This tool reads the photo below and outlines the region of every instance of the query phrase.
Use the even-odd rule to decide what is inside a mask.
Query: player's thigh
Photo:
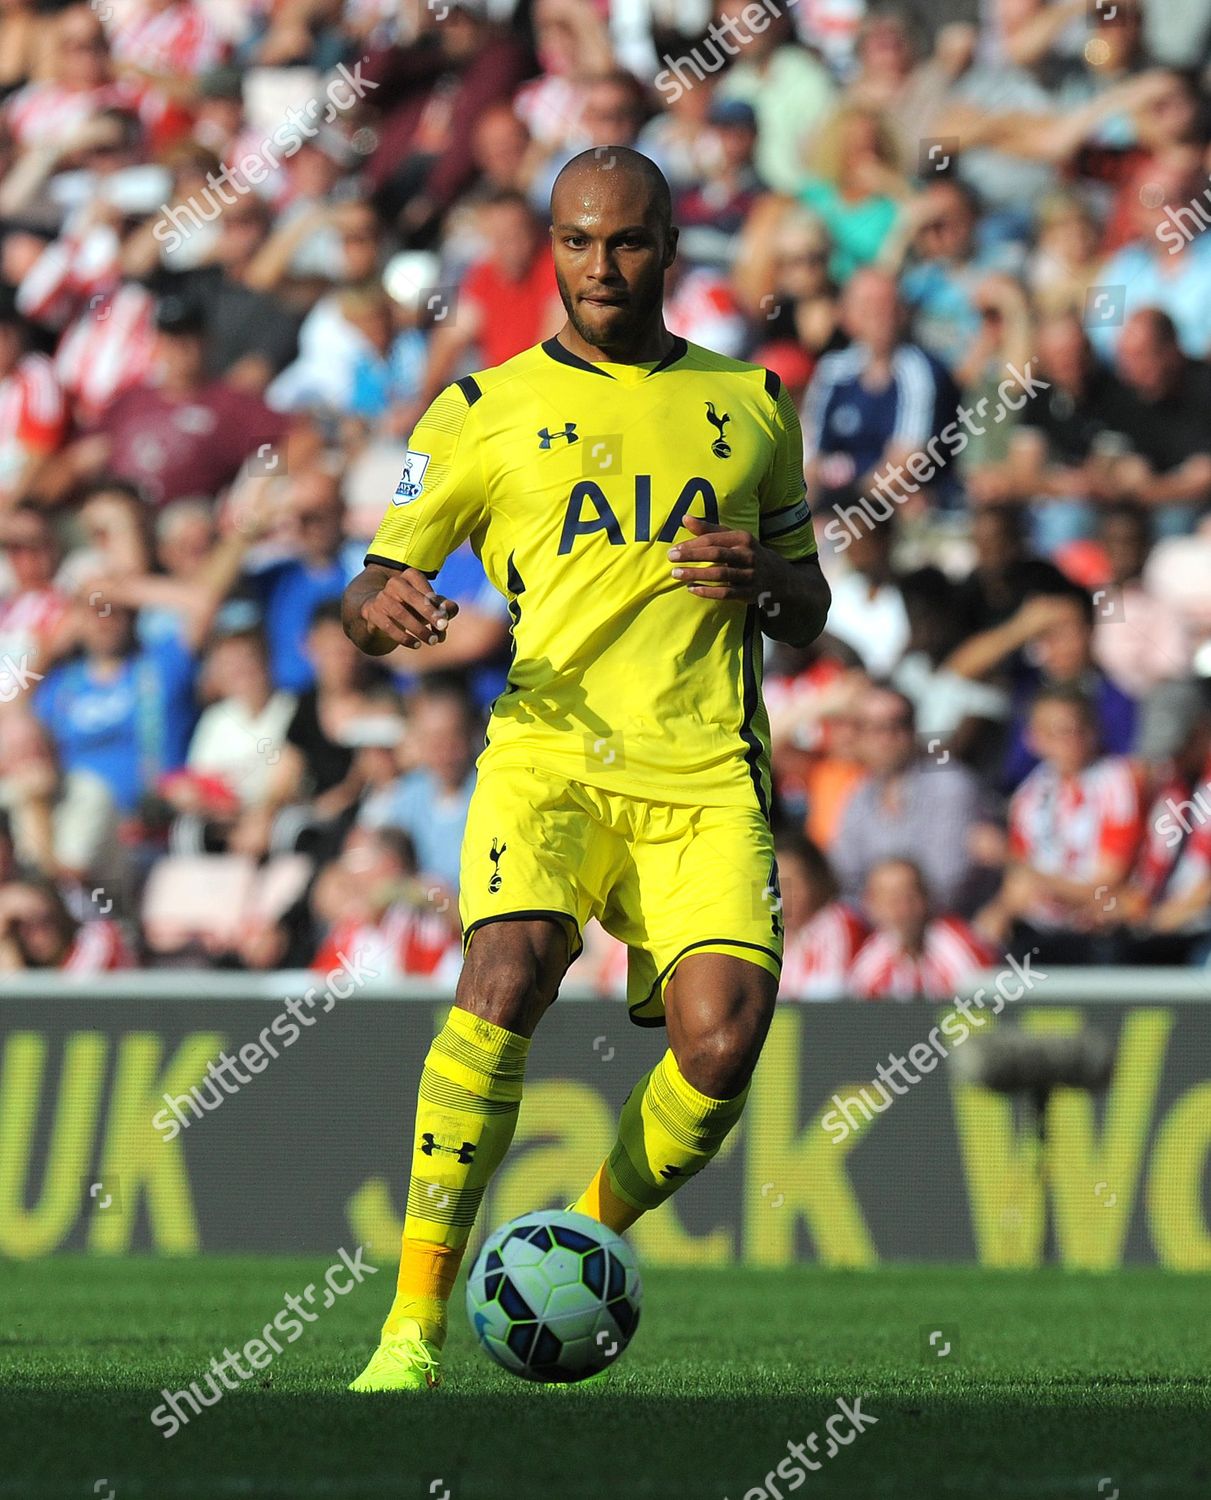
[[[487,1003],[483,996],[494,993],[496,1009],[530,1016],[531,1027],[555,993],[566,967],[580,952],[582,931],[618,840],[593,816],[592,793],[555,775],[529,768],[501,767],[481,772],[469,809],[463,842],[460,876],[460,903],[465,959],[458,1003],[476,1007]]]
[[[782,963],[782,927],[772,835],[758,808],[757,807],[652,808],[630,849],[631,865],[625,885],[615,893],[616,924],[610,929],[632,948],[627,997],[635,1020],[658,1025],[664,1016],[664,997],[679,969],[691,955],[725,954],[777,979]]]

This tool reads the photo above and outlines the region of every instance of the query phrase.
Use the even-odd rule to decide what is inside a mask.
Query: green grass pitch
[[[329,1263],[305,1259],[99,1260],[71,1257],[0,1268],[0,1497],[135,1500],[306,1500],[310,1497],[439,1500],[746,1500],[777,1496],[1046,1497],[1050,1500],[1164,1500],[1211,1495],[1211,1278],[1137,1270],[1101,1276],[914,1267],[848,1273],[818,1269],[647,1272],[641,1329],[609,1379],[582,1390],[548,1391],[511,1379],[476,1351],[460,1309],[446,1356],[447,1386],[425,1397],[354,1397],[343,1390],[368,1353],[391,1290],[388,1268],[336,1302],[267,1368],[167,1440],[148,1420],[163,1385],[175,1389],[200,1376],[212,1356],[241,1346]],[[776,1471],[789,1443],[819,1431],[842,1397],[878,1421],[793,1489]]]

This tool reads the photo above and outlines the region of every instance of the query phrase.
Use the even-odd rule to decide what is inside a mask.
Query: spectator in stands
[[[0,503],[7,507],[29,494],[49,457],[57,450],[67,432],[67,411],[57,377],[49,358],[32,350],[28,322],[17,309],[11,291],[0,286]]]
[[[372,209],[366,204],[343,202],[324,210],[323,219],[339,238],[340,253],[335,265],[329,265],[326,274],[333,284],[313,304],[299,327],[297,358],[272,381],[266,392],[266,401],[273,409],[283,411],[303,410],[326,414],[344,412],[353,391],[357,366],[366,351],[365,335],[349,318],[343,299],[348,292],[364,293],[380,288],[381,234]],[[437,258],[424,252],[414,252],[408,264],[413,292],[431,295],[439,281]],[[414,296],[407,309],[415,317],[419,308]]]
[[[175,296],[206,310],[205,374],[209,380],[223,380],[228,386],[258,396],[297,352],[298,320],[287,306],[263,287],[274,282],[263,270],[273,210],[254,194],[246,192],[233,203],[224,206],[218,220],[218,233],[210,259],[194,269],[180,272],[164,280],[164,295]]]
[[[132,960],[117,924],[103,919],[82,923],[73,916],[55,885],[40,878],[21,878],[0,886],[0,972],[12,973],[33,970],[56,970],[81,976],[130,967]]]
[[[363,76],[375,87],[368,99],[374,120],[376,144],[368,162],[368,177],[377,210],[414,238],[434,233],[440,214],[469,186],[473,175],[471,135],[478,117],[496,103],[509,99],[528,72],[527,50],[520,40],[493,29],[479,0],[457,0],[439,20],[436,10],[420,11],[421,34],[413,44],[374,51],[364,65]]]
[[[1112,962],[1119,949],[1113,930],[1118,925],[1116,890],[1126,880],[1140,844],[1142,825],[1138,784],[1130,762],[1119,756],[1100,757],[1096,708],[1077,686],[1054,684],[1039,690],[1029,714],[1029,747],[1038,763],[1014,794],[1010,806],[1010,860],[1000,892],[976,919],[979,930],[1018,953],[1036,948],[1041,964]]]
[[[481,206],[479,218],[487,254],[472,266],[432,337],[427,366],[417,400],[404,406],[395,423],[396,431],[405,436],[428,404],[455,376],[474,349],[474,366],[496,365],[556,332],[563,316],[549,243],[538,218],[520,193],[506,189]]]
[[[281,506],[286,516],[287,530],[283,540],[288,556],[271,553],[250,560],[247,579],[260,601],[264,614],[274,686],[297,693],[311,687],[315,673],[306,647],[317,607],[339,598],[346,585],[361,569],[364,548],[344,535],[344,506],[338,477],[320,467],[309,467],[286,478],[288,489]]]
[[[1005,788],[1014,789],[1037,762],[1029,726],[1033,700],[1040,686],[1067,687],[1082,694],[1092,705],[1101,752],[1117,755],[1129,754],[1135,733],[1136,705],[1094,662],[1093,649],[1096,607],[1087,591],[1071,585],[1062,592],[1029,597],[1005,624],[968,638],[949,658],[946,669],[962,677],[983,680],[1010,673],[1014,708],[1003,772]],[[1012,672],[1014,662],[1028,650],[1032,660]]]
[[[1166,313],[1147,307],[1133,314],[1123,327],[1116,350],[1117,371],[1124,388],[1119,401],[1111,407],[1110,418],[1129,441],[1131,451],[1117,460],[1106,477],[1112,497],[1131,498],[1154,509],[1157,535],[1184,534],[1211,498],[1211,438],[1206,417],[1211,405],[1211,367],[1182,353],[1173,322]]]
[[[920,866],[911,859],[899,857],[882,860],[871,869],[865,883],[864,905],[873,929],[862,944],[846,975],[848,992],[856,998],[871,1000],[949,999],[969,983],[975,973],[993,962],[993,950],[965,921],[953,915],[931,915],[929,897]]]
[[[795,43],[789,11],[769,12],[770,24],[761,31],[746,27],[741,17],[745,7],[740,0],[716,0],[715,13],[718,24],[740,24],[747,38],[742,52],[718,84],[720,97],[747,102],[755,111],[759,128],[756,163],[761,179],[778,192],[794,196],[803,186],[807,176],[805,153],[809,143],[817,142],[824,118],[836,95],[836,89],[820,59]]]
[[[160,145],[189,129],[198,80],[219,62],[224,45],[205,7],[193,0],[137,0],[112,33],[111,44],[115,75],[132,89],[155,140]]]
[[[967,633],[968,625],[961,612],[959,590],[937,566],[926,566],[901,578],[900,589],[909,625],[909,637],[904,655],[889,674],[891,683],[912,701],[918,734],[936,756],[949,755],[973,765],[983,763],[994,744],[996,727],[1007,719],[1010,708],[1009,694],[997,685],[963,677],[947,667],[946,662]]]
[[[56,666],[34,690],[33,707],[54,740],[64,772],[90,771],[106,783],[121,814],[131,817],[162,775],[183,765],[195,717],[193,693],[194,663],[186,649],[170,638],[145,646],[136,640],[134,614],[99,597],[90,602],[77,600],[68,621],[69,638],[78,653]]]
[[[897,144],[881,112],[852,104],[842,104],[826,119],[813,139],[807,158],[809,173],[798,193],[800,200],[823,221],[833,244],[829,272],[843,286],[860,268],[876,264],[885,252],[910,189],[900,170]]]
[[[299,693],[279,757],[259,799],[249,801],[227,840],[230,850],[260,858],[265,852],[298,849],[321,858],[333,853],[353,820],[365,784],[356,754],[360,727],[392,715],[394,708],[377,682],[373,666],[349,642],[342,628],[339,599],[322,602],[312,612],[304,646],[314,682]]]
[[[1122,438],[1113,436],[1110,413],[1121,405],[1122,388],[1116,376],[1097,361],[1081,321],[1075,313],[1063,313],[1043,322],[1036,333],[1039,371],[1048,388],[1030,396],[1022,410],[1010,444],[1009,460],[999,493],[988,499],[1033,501],[1035,541],[1048,554],[1073,538],[1089,536],[1093,529],[1093,498],[1103,486],[1106,469],[1125,448]]]
[[[60,886],[101,890],[114,907],[123,910],[129,897],[130,865],[119,839],[119,819],[114,797],[107,783],[93,771],[82,768],[64,772],[59,763],[49,731],[25,710],[0,713],[0,802],[17,859],[27,869],[34,870]]]
[[[1150,512],[1130,501],[1102,508],[1099,541],[1107,563],[1102,590],[1095,591],[1096,609],[1094,652],[1097,664],[1128,697],[1142,702],[1159,683],[1187,674],[1191,655],[1185,624],[1170,603],[1146,583],[1144,573],[1153,542]]]
[[[1065,575],[1051,562],[1032,554],[1027,547],[1025,511],[1015,505],[999,505],[973,511],[970,522],[970,537],[974,552],[974,563],[968,575],[959,581],[955,604],[970,631],[981,632],[1005,623],[1021,606],[1023,600],[1030,595],[1060,593],[1069,585]]]
[[[923,487],[904,477],[903,465],[922,452],[954,415],[957,400],[953,381],[938,361],[903,336],[904,312],[894,276],[869,268],[854,275],[842,294],[842,326],[854,343],[821,359],[804,403],[803,420],[809,492],[828,502],[844,489],[862,492],[889,486],[892,499],[884,507],[907,503]]]
[[[975,869],[968,842],[980,818],[980,787],[971,772],[956,763],[943,763],[918,751],[912,702],[891,688],[875,686],[858,710],[858,753],[870,776],[850,795],[830,855],[846,900],[861,900],[870,871],[883,859],[898,857],[919,859],[928,887],[944,910],[962,910],[971,898]]]
[[[1141,848],[1129,879],[1115,891],[1119,904],[1115,913],[1127,928],[1126,961],[1141,964],[1205,963],[1211,954],[1211,709],[1205,684],[1186,680],[1164,683],[1147,703],[1137,753],[1144,765],[1150,798]]]
[[[585,88],[579,127],[541,160],[532,171],[528,191],[529,200],[535,211],[545,219],[554,182],[562,168],[576,153],[588,149],[607,149],[612,146],[635,146],[648,112],[646,94],[642,84],[626,70],[611,69],[594,78]]]
[[[959,370],[980,330],[981,313],[977,303],[977,290],[992,271],[1006,268],[1007,256],[1003,247],[983,252],[975,243],[980,208],[974,192],[957,178],[937,178],[909,201],[883,247],[878,261],[882,268],[901,275],[902,294],[912,317],[914,336],[921,346],[952,371]]]
[[[113,81],[107,40],[97,12],[87,4],[70,4],[60,10],[47,39],[45,62],[49,63],[49,75],[29,81],[4,101],[3,120],[8,134],[22,152],[36,151],[113,104],[129,102],[129,93]]]
[[[339,966],[344,956],[386,980],[413,977],[452,983],[459,969],[460,949],[456,904],[446,888],[422,883],[411,841],[404,831],[390,827],[375,829],[359,826],[347,832],[339,859],[326,866],[316,882],[311,896],[314,912],[325,933],[311,967],[325,973]]]
[[[812,214],[772,193],[755,203],[742,230],[732,281],[740,307],[759,330],[763,342],[792,344],[809,355],[807,374],[809,380],[822,354],[844,347],[846,339],[840,328],[837,290],[828,273],[830,243],[824,225]]]
[[[1102,256],[1099,250],[1099,225],[1096,215],[1083,197],[1071,190],[1049,194],[1039,205],[1037,216],[1037,243],[1027,262],[1025,280],[1035,306],[1042,318],[1048,320],[1067,315],[1081,317],[1088,302],[1090,290],[1097,282]]]
[[[855,507],[852,512],[852,532],[844,528],[847,508],[842,504],[836,517],[823,528],[825,536],[845,558],[845,566],[835,573],[827,569],[832,592],[828,634],[852,648],[872,676],[886,676],[900,660],[909,643],[909,621],[900,587],[900,576],[893,565],[894,521],[879,521]]]
[[[962,21],[945,24],[937,29],[933,55],[922,61],[917,29],[906,10],[893,4],[871,7],[861,22],[855,49],[856,70],[846,86],[846,98],[856,104],[880,111],[894,135],[901,167],[907,174],[919,171],[922,141],[930,139],[930,121],[955,79],[969,67],[979,36],[975,27]]]
[[[706,167],[696,182],[679,193],[674,201],[674,218],[681,231],[677,254],[689,264],[727,274],[736,257],[740,232],[765,188],[752,161],[757,140],[756,117],[752,106],[741,100],[715,99],[708,113],[708,138],[714,142]]]
[[[0,656],[44,671],[61,653],[70,599],[56,583],[56,568],[59,558],[57,541],[49,519],[37,506],[21,502],[6,516],[0,516],[0,543],[9,580],[0,591]]]
[[[179,828],[173,846],[181,852],[191,845],[209,850],[224,848],[227,833],[245,809],[262,805],[267,798],[296,707],[295,695],[280,689],[275,691],[269,675],[266,645],[259,631],[243,631],[217,637],[206,654],[199,676],[199,695],[205,706],[190,741],[185,769],[171,778],[163,793],[178,813],[187,815],[189,832]]]
[[[200,493],[213,496],[232,481],[245,460],[259,453],[262,464],[271,465],[275,455],[283,463],[288,424],[282,416],[269,410],[257,396],[221,381],[209,381],[205,374],[207,314],[199,306],[174,296],[162,299],[156,313],[158,336],[153,376],[121,393],[102,413],[94,432],[77,440],[61,455],[54,481],[46,487],[54,498],[64,499],[74,485],[107,471],[140,486],[157,505]]]
[[[450,682],[428,681],[412,699],[403,754],[408,767],[393,786],[364,804],[359,820],[369,828],[395,827],[407,833],[415,846],[421,877],[438,879],[453,893],[458,889],[460,851],[467,810],[475,781],[474,759],[482,745],[482,726],[464,690]]]
[[[1104,301],[1090,319],[1090,337],[1103,357],[1113,357],[1127,318],[1140,309],[1158,309],[1169,315],[1183,352],[1191,358],[1205,360],[1211,350],[1211,239],[1203,231],[1203,223],[1190,205],[1200,200],[1207,183],[1197,150],[1178,149],[1147,170],[1147,190],[1138,194],[1134,207],[1135,238],[1105,263],[1100,274],[1102,288],[1114,288],[1111,314]]]
[[[593,80],[612,69],[614,59],[609,34],[603,15],[586,0],[536,0],[533,13],[536,52],[541,74],[520,87],[514,101],[515,116],[528,132],[536,158],[575,139],[582,124],[586,90]]]
[[[779,995],[792,1000],[837,1000],[848,996],[847,977],[854,958],[866,935],[866,927],[856,911],[839,900],[837,880],[821,848],[798,833],[781,833],[775,843],[779,874],[780,908],[784,931],[784,950]]]

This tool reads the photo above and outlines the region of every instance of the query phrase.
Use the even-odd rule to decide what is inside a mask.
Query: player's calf
[[[616,1144],[575,1207],[622,1233],[642,1214],[660,1205],[712,1160],[743,1112],[750,1079],[771,1020],[777,980],[763,969],[725,954],[702,954],[683,960],[665,994],[671,1048],[653,1070],[636,1086],[623,1107]]]
[[[397,1291],[383,1329],[380,1348],[355,1389],[414,1388],[435,1383],[436,1359],[445,1341],[447,1304],[487,1185],[503,1159],[514,1134],[532,1031],[555,993],[567,961],[567,935],[552,922],[498,923],[480,930],[471,941],[454,1008],[431,1045],[421,1074]]]

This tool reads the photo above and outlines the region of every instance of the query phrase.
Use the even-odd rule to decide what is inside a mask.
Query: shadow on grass
[[[9,1387],[0,1410],[0,1497],[89,1496],[103,1475],[119,1500],[219,1500],[238,1494],[264,1500],[367,1496],[380,1500],[630,1500],[779,1500],[798,1489],[806,1496],[1089,1496],[1182,1500],[1211,1493],[1211,1406],[1205,1381],[1167,1392],[1163,1384],[1118,1376],[1092,1384],[1061,1375],[1045,1396],[1013,1394],[996,1381],[960,1390],[938,1381],[842,1393],[877,1422],[826,1461],[825,1421],[836,1411],[837,1388],[811,1384],[794,1396],[677,1398],[638,1395],[600,1385],[571,1391],[521,1387],[496,1394],[437,1393],[420,1398],[241,1388],[167,1439],[148,1420],[160,1394],[90,1389],[53,1393]],[[795,1485],[789,1444],[815,1431],[822,1468]]]

